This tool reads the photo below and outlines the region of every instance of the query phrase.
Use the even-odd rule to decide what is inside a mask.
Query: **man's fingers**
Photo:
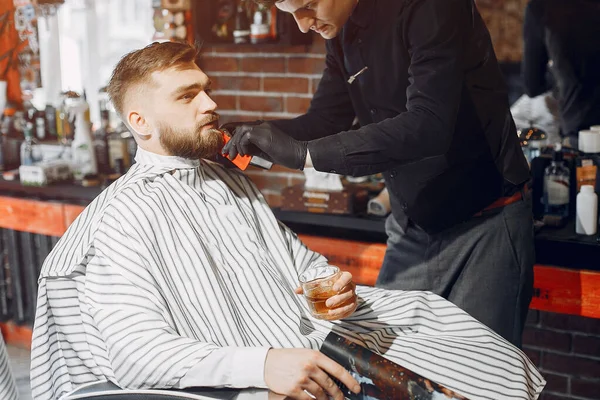
[[[358,382],[351,376],[349,372],[340,365],[326,356],[321,354],[317,362],[318,366],[331,376],[337,379],[352,391],[352,392],[356,393],[360,393],[360,386]]]
[[[328,374],[323,371],[324,370],[319,369],[312,377],[313,381],[315,381],[324,392],[325,396],[325,392],[335,400],[344,400],[344,395],[340,389],[331,378]]]
[[[346,302],[347,302],[352,299],[355,295],[353,290],[348,290],[340,294],[330,297],[326,302],[326,306],[330,308],[337,307],[335,306],[340,306]]]
[[[328,400],[328,398],[323,387],[322,387],[320,383],[312,379],[307,385],[305,389],[308,392],[315,398],[319,400]]]
[[[343,271],[340,276],[333,286],[334,291],[340,291],[344,288],[350,283],[352,282],[352,274],[346,271]]]
[[[349,304],[332,310],[328,310],[328,316],[332,317],[333,318],[338,318],[345,315],[346,315],[346,317],[350,316],[345,314],[349,313],[356,308],[356,304],[357,303],[353,302]]]
[[[296,294],[300,294],[300,295],[304,293],[303,290],[302,286],[298,286],[294,291]]]
[[[238,149],[239,153],[243,156],[248,155],[253,155],[256,151],[257,150],[253,143],[251,141],[251,133],[247,131],[240,139],[238,145]]]

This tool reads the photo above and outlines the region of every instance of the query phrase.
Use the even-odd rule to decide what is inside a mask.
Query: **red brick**
[[[212,76],[211,79],[213,83],[212,88],[218,90],[230,90],[253,91],[260,91],[260,78],[256,77],[241,77],[237,76],[233,77],[227,76],[220,76],[218,77]]]
[[[544,378],[547,382],[546,386],[544,387],[544,391],[558,392],[563,393],[568,393],[568,377],[564,375],[558,375],[546,372],[542,373]]]
[[[309,80],[305,78],[281,77],[265,77],[263,81],[263,90],[266,92],[276,92],[299,93],[308,93],[309,84]]]
[[[276,193],[263,193],[264,196],[270,207],[275,208],[281,207],[281,195]]]
[[[523,344],[528,346],[555,350],[565,352],[569,352],[571,347],[571,335],[568,333],[555,332],[531,327],[526,327],[523,333]]]
[[[326,52],[326,41],[320,35],[316,34],[314,34],[313,41],[313,43],[311,44],[309,53],[314,54],[325,54]]]
[[[325,63],[324,59],[320,58],[296,57],[292,57],[288,59],[288,72],[292,73],[311,74],[320,74],[324,71],[325,67]]]
[[[581,397],[592,399],[598,399],[600,394],[600,379],[582,380],[583,379],[571,378],[571,394]]]
[[[251,57],[247,58],[242,58],[241,63],[240,70],[248,72],[262,72],[281,73],[285,72],[285,59],[280,57]]]
[[[238,65],[238,59],[233,57],[224,57],[202,56],[199,63],[201,69],[210,76],[209,72],[237,72],[239,68]]]
[[[222,125],[230,122],[234,122],[245,121],[250,122],[259,119],[257,116],[253,116],[241,114],[236,113],[235,115],[221,115],[219,120],[219,124]]]
[[[529,358],[536,366],[540,366],[541,360],[541,351],[534,349],[529,348],[526,346],[524,346],[523,349],[524,352]]]
[[[598,334],[600,331],[600,319],[589,318],[573,315],[542,312],[540,313],[542,326],[558,329],[567,330],[573,333],[577,332],[591,334]]]
[[[600,357],[600,336],[591,336],[573,335],[573,352],[584,355],[595,355],[596,357]]]
[[[308,109],[310,105],[311,99],[309,98],[287,97],[286,102],[286,111],[290,113],[299,114],[305,114]]]
[[[277,96],[240,96],[240,109],[248,111],[273,112],[279,112],[283,111],[283,97]]]
[[[600,361],[587,358],[570,355],[569,356],[565,355],[550,353],[543,353],[542,358],[542,365],[543,370],[576,376],[594,378],[600,376]]]
[[[288,181],[287,177],[275,176],[266,172],[261,173],[259,172],[254,172],[250,173],[246,173],[247,175],[255,184],[260,190],[280,191],[284,188],[288,186]]]
[[[237,110],[236,99],[236,95],[227,95],[211,94],[210,98],[211,97],[218,107],[217,112],[220,110]]]
[[[313,95],[317,90],[318,86],[321,79],[322,78],[313,78],[312,81],[312,87],[311,87]]]

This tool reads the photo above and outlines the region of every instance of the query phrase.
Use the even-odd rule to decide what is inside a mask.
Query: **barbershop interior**
[[[600,190],[600,0],[0,0],[0,400],[351,399],[495,399],[600,400],[600,241],[598,205]]]

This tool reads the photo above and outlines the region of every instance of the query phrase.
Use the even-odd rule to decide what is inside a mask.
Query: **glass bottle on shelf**
[[[568,167],[564,165],[562,149],[560,145],[556,145],[554,150],[552,163],[545,169],[544,180],[544,214],[547,215],[561,217],[568,217],[569,213],[570,187],[570,171]]]
[[[94,149],[96,154],[96,158],[98,166],[98,173],[102,175],[107,175],[111,173],[108,138],[110,132],[109,115],[109,111],[105,109],[100,109],[101,123],[100,128],[94,131]]]
[[[33,125],[31,122],[27,122],[24,131],[24,141],[21,146],[21,165],[32,165],[39,160],[34,154],[34,145],[35,143],[33,135]]]
[[[250,26],[250,40],[252,44],[258,44],[265,43],[269,42],[271,37],[270,12],[268,8],[264,4],[259,4],[256,8],[253,15],[252,23]]]
[[[248,17],[248,13],[247,4],[246,0],[241,0],[238,4],[235,19],[235,25],[233,33],[234,43],[237,44],[245,44],[250,42],[250,22]]]

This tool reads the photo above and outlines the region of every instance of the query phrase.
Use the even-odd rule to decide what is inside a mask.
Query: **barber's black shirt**
[[[526,93],[530,96],[537,96],[549,89],[546,75],[548,60],[552,61],[551,71],[558,87],[561,119],[561,128],[564,135],[577,135],[579,130],[587,129],[591,126],[600,124],[600,0],[533,0],[527,5],[524,27],[524,41],[523,74]]]
[[[390,192],[394,216],[403,224],[409,218],[430,233],[438,232],[467,219],[506,193],[506,187],[520,185],[529,178],[528,166],[519,145],[509,108],[507,94],[487,30],[472,0],[361,0],[338,37],[327,41],[326,68],[307,114],[292,120],[273,122],[280,128],[297,139],[310,140],[309,149],[315,168],[321,171],[358,176],[383,172]],[[349,130],[356,115],[362,128]],[[347,80],[367,66],[351,84]]]

